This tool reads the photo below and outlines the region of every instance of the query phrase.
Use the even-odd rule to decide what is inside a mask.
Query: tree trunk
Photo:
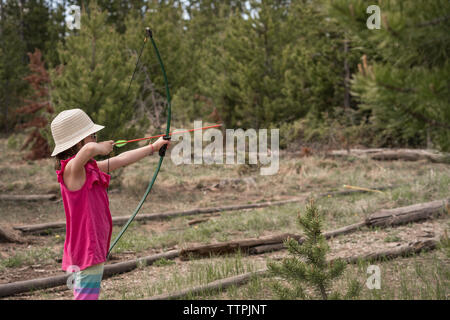
[[[2,108],[4,118],[5,134],[9,131],[7,118],[8,114],[8,109],[7,111],[8,105],[6,99],[8,83],[8,79],[7,82],[3,88],[1,89],[2,91],[2,98],[0,101],[3,107]],[[0,47],[3,53],[4,51],[4,42],[3,38],[4,28],[3,26],[4,22],[4,17],[3,0],[0,0]]]
[[[344,40],[344,57],[345,55],[344,64],[344,73],[345,71],[344,80],[344,112],[346,113],[348,108],[350,107],[350,91],[349,87],[350,79],[350,72],[348,64],[348,44],[349,40],[345,39]]]
[[[323,300],[327,300],[328,299],[325,288],[323,284],[319,284],[319,290]]]

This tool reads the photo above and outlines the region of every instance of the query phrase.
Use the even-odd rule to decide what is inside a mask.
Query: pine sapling
[[[341,276],[347,264],[341,258],[328,263],[326,257],[329,247],[322,232],[322,218],[318,209],[312,200],[307,207],[304,215],[299,214],[298,221],[304,232],[305,237],[300,242],[294,239],[290,238],[284,241],[290,255],[280,263],[272,262],[268,264],[269,270],[272,275],[280,277],[288,281],[290,285],[286,286],[280,283],[276,283],[273,287],[275,291],[281,299],[294,299],[298,298],[307,299],[315,298],[305,291],[302,284],[306,284],[313,287],[317,294],[317,297],[324,300],[340,298],[340,294],[336,292],[330,293],[330,288],[334,280]],[[352,298],[359,293],[358,284],[352,283],[345,298]]]

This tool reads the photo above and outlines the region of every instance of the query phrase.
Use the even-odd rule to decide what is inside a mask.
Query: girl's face
[[[95,142],[97,141],[97,137],[96,133],[94,133],[85,138],[83,140],[79,142],[79,146],[80,148],[86,144],[91,142]]]
[[[97,141],[97,137],[96,133],[94,133],[90,135],[83,140],[84,144],[91,142],[95,142]]]

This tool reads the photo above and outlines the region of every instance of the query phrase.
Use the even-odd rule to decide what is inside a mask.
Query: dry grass
[[[369,193],[317,199],[316,203],[326,214],[325,229],[329,230],[360,221],[367,215],[382,208],[390,208],[449,197],[450,169],[449,165],[424,162],[378,162],[370,160],[345,161],[329,159],[317,155],[308,157],[281,157],[279,174],[271,176],[262,176],[252,168],[229,165],[187,165],[175,166],[167,156],[154,188],[140,212],[148,213],[284,199],[308,193],[317,194],[325,191],[342,190],[344,184],[365,187],[394,186],[383,193]],[[196,244],[216,242],[290,232],[299,232],[295,217],[304,207],[303,203],[275,207],[228,212],[217,215],[203,215],[195,217],[183,217],[145,223],[133,223],[114,251],[115,259],[126,260],[167,250]],[[120,299],[138,298],[162,292],[166,284],[170,290],[193,285],[221,276],[230,275],[263,265],[267,257],[233,257],[202,261],[214,276],[200,278],[200,273],[206,273],[195,261],[149,267],[103,281],[103,298]],[[48,236],[27,236],[28,244],[0,244],[0,283],[36,278],[59,273],[64,234],[54,233]],[[22,154],[15,149],[23,138],[18,136],[15,143],[0,138],[0,191],[4,194],[32,194],[59,193],[52,160],[28,162],[21,159]],[[126,167],[120,175],[115,175],[109,193],[112,216],[130,215],[143,193],[156,165],[157,156]],[[65,220],[62,202],[35,202],[31,203],[2,201],[0,205],[0,225],[10,226]],[[376,245],[385,246],[404,241],[407,231],[397,228],[383,231],[378,238],[375,231],[342,238],[343,244],[335,244],[338,251],[347,245],[347,250],[355,250],[356,245],[364,243],[369,250]],[[416,298],[425,297],[438,298],[429,289],[409,288],[394,267],[396,262],[384,262],[386,277],[397,277],[406,290],[404,294],[396,285],[388,286],[392,293],[363,293],[364,299],[402,299],[408,297]],[[272,298],[268,279],[254,279],[245,287],[228,289],[226,293],[205,296],[205,298],[257,299]],[[70,292],[52,289],[15,298],[70,298]],[[214,272],[215,268],[235,263],[237,258],[245,266],[228,273]],[[420,270],[434,270],[442,276],[446,272],[436,271],[438,263],[427,259]],[[252,176],[256,186],[245,182],[221,183],[227,179],[238,179]],[[398,268],[406,277],[420,277],[414,269]],[[189,220],[208,216],[207,222],[189,226]],[[180,278],[160,279],[162,275],[177,274]],[[445,282],[441,292],[448,295],[448,282]],[[444,219],[441,224],[448,230],[448,220]],[[437,254],[441,264],[449,262]],[[120,231],[114,226],[113,237]],[[349,276],[356,273],[349,267]],[[416,225],[406,226],[411,231]],[[144,283],[138,279],[150,280]]]

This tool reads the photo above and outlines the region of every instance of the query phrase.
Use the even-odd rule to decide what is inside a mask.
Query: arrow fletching
[[[126,145],[127,143],[127,141],[125,140],[119,140],[117,141],[116,141],[114,145],[117,147],[122,147]]]

